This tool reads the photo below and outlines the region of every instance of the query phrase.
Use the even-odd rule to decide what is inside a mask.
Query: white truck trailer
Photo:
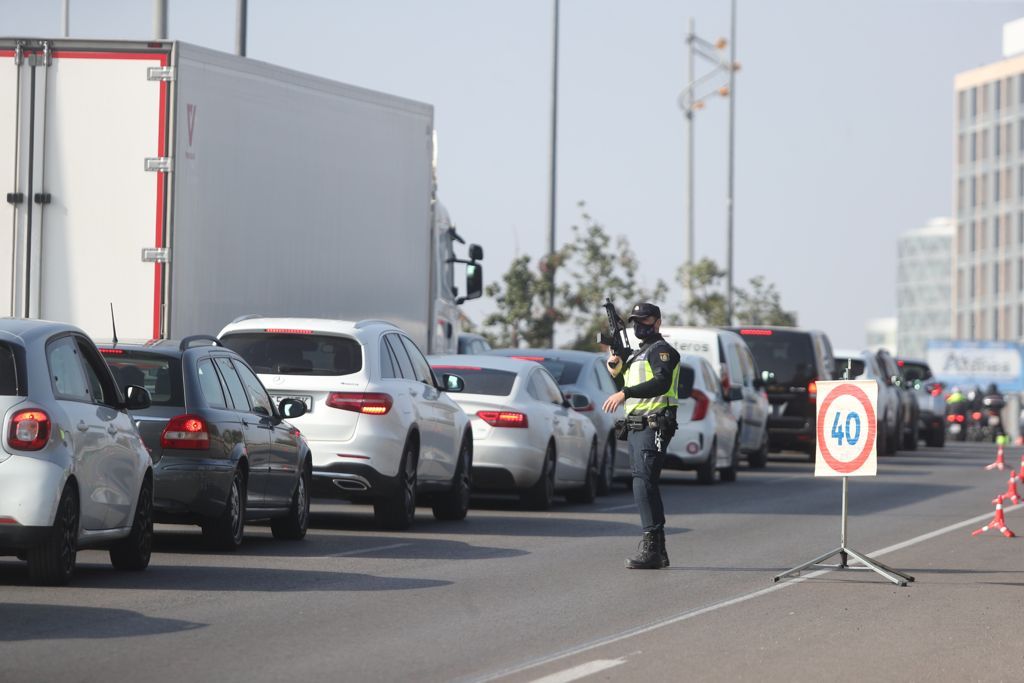
[[[388,320],[402,327],[429,353],[455,352],[460,302],[480,296],[482,248],[470,244],[469,259],[456,259],[453,246],[459,238],[437,199],[432,106],[176,41],[145,42],[0,39],[0,189],[7,197],[0,205],[0,314],[72,322],[98,337],[111,337],[111,304],[121,339],[163,338],[215,332],[243,314]],[[456,263],[465,264],[466,286],[461,297],[454,284]]]

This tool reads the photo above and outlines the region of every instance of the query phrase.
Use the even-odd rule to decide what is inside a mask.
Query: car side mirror
[[[307,409],[304,402],[293,398],[285,398],[280,401],[278,405],[278,409],[281,416],[286,419],[291,419],[300,417],[306,413]]]
[[[775,379],[775,373],[769,370],[761,370],[761,378],[762,386],[764,385],[771,384]]]
[[[726,400],[731,402],[744,399],[743,398],[742,388],[733,386],[728,391],[726,396]]]
[[[458,303],[473,299],[479,298],[483,292],[483,276],[482,267],[479,263],[471,262],[466,265],[466,296],[460,297]]]
[[[151,407],[151,397],[148,391],[144,387],[136,385],[128,385],[124,387],[125,399],[124,408],[128,410],[141,410]]]
[[[454,393],[458,393],[464,391],[465,385],[463,378],[452,374],[444,374],[442,377],[442,385],[443,391]]]
[[[477,244],[470,244],[469,247],[468,252],[470,260],[481,260],[484,258],[484,254],[483,250],[481,246]]]
[[[681,399],[685,399],[691,397],[695,380],[695,372],[693,367],[681,363],[679,366],[679,374],[677,386],[677,396]]]
[[[567,396],[571,409],[578,411],[586,411],[592,409],[592,404],[589,398],[585,394],[575,393],[569,393]]]

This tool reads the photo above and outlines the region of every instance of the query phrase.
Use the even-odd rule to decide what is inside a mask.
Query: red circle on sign
[[[874,445],[877,429],[874,411],[867,396],[863,390],[852,384],[846,384],[838,387],[829,393],[818,412],[817,425],[817,439],[822,455],[826,462],[832,469],[841,474],[848,474],[857,470],[866,462]],[[866,413],[868,429],[864,447],[857,457],[848,462],[842,462],[838,460],[829,452],[825,438],[825,417],[828,409],[834,400],[842,396],[850,396],[858,401],[864,408]]]

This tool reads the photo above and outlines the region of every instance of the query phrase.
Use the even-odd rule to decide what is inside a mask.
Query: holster
[[[630,430],[628,425],[626,419],[617,419],[614,424],[615,436],[618,441],[628,441],[628,434]]]

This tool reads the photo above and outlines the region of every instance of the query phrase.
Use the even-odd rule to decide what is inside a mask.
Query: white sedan
[[[664,469],[695,469],[699,484],[710,484],[714,482],[716,469],[722,481],[735,481],[739,457],[738,424],[729,406],[729,398],[740,398],[735,391],[730,397],[724,394],[720,381],[711,366],[704,358],[693,355],[682,355],[680,362],[693,368],[695,376],[691,398],[680,399],[677,411],[678,430],[668,445]]]
[[[525,507],[541,510],[549,508],[556,492],[564,492],[569,501],[591,503],[596,495],[598,471],[596,430],[590,420],[572,409],[549,372],[537,362],[494,356],[459,356],[430,356],[434,373],[460,377],[465,385],[461,392],[450,396],[469,414],[473,434],[474,454],[472,477],[474,491],[518,492]]]

